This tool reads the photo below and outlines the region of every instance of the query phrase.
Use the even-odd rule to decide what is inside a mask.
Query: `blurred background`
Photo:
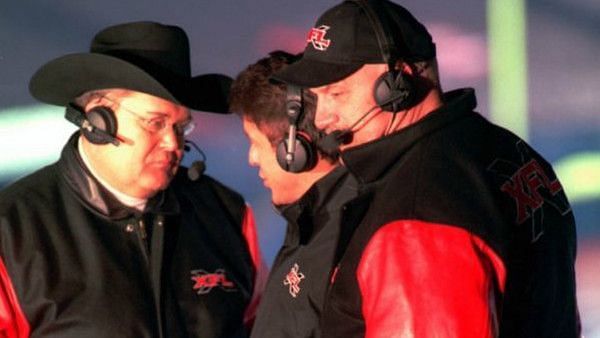
[[[476,88],[479,112],[523,137],[553,164],[572,204],[578,227],[578,251],[577,266],[578,300],[586,337],[600,338],[600,161],[600,19],[600,3],[596,0],[455,0],[450,2],[429,0],[396,1],[406,7],[429,28],[437,45],[443,87],[447,90],[467,86]],[[0,5],[0,188],[44,165],[54,162],[67,138],[76,129],[63,118],[64,109],[36,103],[28,92],[29,77],[45,62],[68,53],[87,51],[93,35],[106,26],[127,21],[149,20],[178,25],[185,29],[190,37],[193,75],[218,72],[234,76],[249,64],[278,48],[296,53],[303,49],[306,33],[323,11],[338,2],[329,0],[282,1],[278,0],[232,1],[172,0],[168,2],[155,0],[124,0],[84,1],[57,0],[17,1],[1,0]],[[267,262],[271,263],[283,239],[285,224],[273,211],[268,193],[258,179],[256,170],[247,165],[247,143],[237,117],[198,113],[194,115],[198,126],[191,138],[202,147],[208,158],[207,172],[243,194],[255,210],[261,243]],[[195,155],[191,153],[184,163],[189,164]]]

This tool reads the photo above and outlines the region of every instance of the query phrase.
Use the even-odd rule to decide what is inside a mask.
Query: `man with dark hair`
[[[265,271],[258,248],[252,212],[241,196],[207,175],[192,181],[179,166],[184,152],[184,139],[194,127],[190,109],[227,113],[226,92],[230,79],[215,74],[191,78],[188,37],[181,28],[152,22],[132,22],[109,27],[99,32],[93,39],[90,52],[66,55],[48,62],[35,73],[30,82],[30,91],[34,97],[43,102],[67,107],[65,116],[81,128],[66,144],[58,161],[18,181],[0,192],[0,337],[246,337],[254,315],[255,301],[262,286],[260,280]]]
[[[308,34],[307,44],[301,59],[277,73],[274,78],[287,84],[309,88],[318,98],[314,124],[327,133],[322,144],[330,153],[341,152],[341,160],[357,184],[357,195],[343,206],[340,240],[336,242],[338,255],[320,320],[323,337],[579,337],[581,331],[576,300],[574,265],[576,250],[575,220],[562,187],[550,165],[523,140],[506,130],[494,125],[475,112],[476,101],[473,89],[460,89],[442,94],[438,78],[435,46],[429,33],[406,9],[389,1],[356,1],[343,2],[326,11]]]
[[[251,337],[311,337],[317,334],[319,320],[335,255],[335,244],[339,236],[339,218],[341,205],[355,194],[342,189],[333,189],[349,177],[344,167],[336,166],[336,159],[320,153],[315,146],[320,137],[314,125],[315,99],[308,93],[300,93],[300,115],[297,123],[298,137],[303,137],[303,143],[298,142],[296,146],[316,157],[296,173],[287,172],[283,168],[289,169],[284,158],[290,130],[288,125],[290,105],[297,99],[290,95],[292,90],[284,85],[271,83],[268,78],[275,72],[283,69],[296,60],[295,56],[282,52],[275,52],[249,66],[237,76],[232,85],[230,96],[230,109],[241,116],[245,132],[250,142],[248,158],[250,164],[259,168],[259,176],[270,190],[275,207],[289,223],[283,246],[274,261],[268,283],[260,305]]]
[[[241,117],[246,134],[250,141],[248,160],[250,165],[259,167],[261,177],[267,187],[271,190],[272,200],[275,205],[286,205],[297,200],[311,187],[313,183],[330,171],[336,163],[335,159],[328,156],[324,158],[318,152],[314,145],[320,136],[314,124],[314,98],[303,94],[302,105],[303,112],[298,124],[298,138],[304,141],[298,146],[307,148],[308,157],[305,170],[299,175],[284,170],[278,163],[276,154],[278,147],[282,147],[286,139],[288,130],[288,117],[286,113],[286,85],[270,83],[269,78],[274,72],[281,69],[295,60],[296,56],[280,51],[276,51],[266,57],[249,66],[239,74],[232,84],[230,92],[230,110]]]

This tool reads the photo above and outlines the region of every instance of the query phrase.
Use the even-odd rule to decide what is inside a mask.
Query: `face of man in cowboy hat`
[[[227,94],[231,78],[219,74],[191,75],[189,42],[186,34],[180,27],[145,21],[125,23],[105,28],[94,36],[89,52],[69,54],[52,60],[41,67],[32,77],[29,87],[33,96],[42,102],[65,106],[73,104],[88,113],[94,106],[106,106],[114,111],[116,122],[116,138],[122,143],[117,146],[110,144],[99,145],[91,143],[87,138],[82,138],[82,144],[95,173],[117,190],[134,197],[147,198],[166,187],[175,173],[182,158],[183,140],[183,129],[191,120],[188,108],[210,112],[227,113]],[[94,98],[90,98],[90,93],[97,94]]]
[[[112,89],[98,92],[93,96],[83,108],[87,111],[97,106],[107,107],[114,111],[118,128],[116,138],[121,142],[117,147],[112,144],[96,145],[82,137],[82,143],[83,150],[89,159],[97,175],[119,191],[133,197],[144,198],[149,198],[167,186],[175,174],[183,155],[184,133],[189,130],[192,122],[189,110],[187,108],[167,100],[143,93],[124,89]]]

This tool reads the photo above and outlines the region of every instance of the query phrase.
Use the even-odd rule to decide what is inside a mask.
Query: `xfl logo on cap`
[[[311,29],[308,34],[307,39],[307,43],[311,43],[314,48],[320,51],[325,51],[329,46],[332,40],[328,39],[325,39],[325,35],[330,27],[325,25],[321,25],[321,26]]]

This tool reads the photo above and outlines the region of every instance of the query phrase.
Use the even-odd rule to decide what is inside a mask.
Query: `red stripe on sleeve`
[[[245,213],[242,226],[242,231],[247,243],[255,269],[255,280],[253,294],[251,301],[245,311],[244,320],[247,326],[251,327],[255,318],[257,307],[260,301],[261,296],[266,284],[269,271],[263,257],[260,249],[256,227],[253,212],[250,206],[246,205]]]
[[[497,333],[497,309],[494,301],[496,292],[500,292],[504,289],[505,271],[501,260],[483,241],[465,230],[457,227],[411,220],[393,222],[384,226],[375,233],[365,248],[358,267],[357,276],[363,300],[362,309],[366,325],[366,338],[416,337],[447,337],[476,338],[495,337]]]
[[[2,258],[0,258],[0,337],[7,338],[24,338],[29,336],[29,324],[21,309],[11,281]]]

